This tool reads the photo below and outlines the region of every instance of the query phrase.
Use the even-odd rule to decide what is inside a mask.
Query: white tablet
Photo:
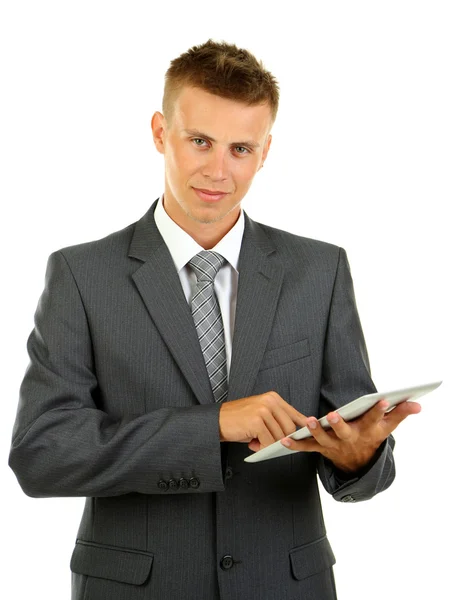
[[[414,401],[421,396],[430,392],[439,387],[442,381],[422,385],[383,393],[374,393],[362,396],[339,408],[335,411],[346,421],[352,420],[362,415],[381,400],[386,400],[390,405],[386,412],[390,412],[396,405],[404,401]],[[290,454],[298,451],[289,449],[282,445],[280,441],[276,442],[250,455],[244,459],[247,462],[257,462]],[[306,426],[285,437],[298,440],[313,436],[311,432],[307,426]],[[320,424],[324,429],[329,429],[330,425],[327,420],[327,415],[318,420]]]

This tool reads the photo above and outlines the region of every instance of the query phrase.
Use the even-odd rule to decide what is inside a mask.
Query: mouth
[[[229,193],[217,190],[208,190],[196,188],[193,187],[194,190],[199,197],[203,200],[210,202],[214,202],[219,200],[225,197]]]

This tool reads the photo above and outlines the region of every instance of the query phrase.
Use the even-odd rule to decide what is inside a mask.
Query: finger
[[[313,438],[306,439],[300,440],[295,440],[291,438],[286,438],[281,439],[281,443],[286,447],[294,451],[307,452],[319,452],[322,450],[322,446]]]
[[[262,419],[267,429],[271,435],[272,439],[271,443],[284,437],[286,434],[281,427],[278,421],[275,417],[275,413],[277,412],[277,408],[274,408],[270,411],[266,411],[261,414]]]
[[[378,402],[361,417],[358,420],[362,427],[370,428],[376,426],[383,418],[385,413],[389,407],[389,403],[383,399]]]
[[[261,445],[258,439],[254,438],[248,443],[248,448],[251,450],[255,452],[261,449]]]
[[[295,425],[304,426],[306,425],[306,416],[301,413],[291,405],[286,402],[277,392],[272,391],[265,394],[265,404],[273,414],[277,414],[277,419],[281,427],[285,431],[284,435],[293,431],[292,426],[289,426],[289,422],[283,414],[284,412]],[[276,439],[279,439],[283,436],[280,436]]]
[[[284,407],[285,410],[294,423],[299,426],[302,427],[306,426],[307,416],[301,413],[296,409],[292,406],[288,404],[287,403]]]
[[[347,424],[341,416],[336,412],[332,412],[327,415],[327,419],[330,425],[336,436],[340,439],[344,441],[351,441],[358,436],[357,431]]]
[[[265,420],[262,420],[259,427],[257,434],[257,438],[260,443],[261,448],[268,446],[273,443],[278,439],[285,436],[282,432],[278,437],[274,437],[273,433],[268,427]]]
[[[297,428],[291,416],[281,407],[275,407],[273,411],[274,418],[276,419],[280,427],[283,432],[283,436],[287,436],[289,434],[294,432]],[[304,418],[304,424],[306,424],[306,418]]]
[[[331,447],[336,444],[332,434],[325,430],[319,423],[315,417],[309,417],[307,421],[307,425],[314,439],[321,445],[327,447]]]
[[[384,425],[388,433],[390,433],[405,419],[409,416],[413,414],[418,414],[421,410],[421,405],[416,402],[410,402],[406,401],[399,404],[391,411],[385,415],[385,421]]]

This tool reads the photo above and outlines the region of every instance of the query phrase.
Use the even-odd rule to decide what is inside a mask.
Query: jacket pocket
[[[70,568],[73,573],[111,580],[136,585],[141,585],[146,582],[151,570],[153,559],[153,554],[148,552],[85,541],[78,538],[71,558]]]
[[[285,364],[310,355],[309,339],[301,339],[303,340],[284,346],[267,350],[264,355],[260,367],[260,371],[266,369],[284,365]]]
[[[301,580],[323,571],[333,566],[336,561],[328,539],[325,536],[310,543],[292,548],[289,552],[292,573],[296,580]]]

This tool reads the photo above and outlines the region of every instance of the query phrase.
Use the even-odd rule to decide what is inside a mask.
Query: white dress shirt
[[[238,272],[237,267],[245,223],[243,211],[241,210],[238,220],[232,228],[211,250],[216,251],[227,260],[216,276],[214,282],[214,287],[222,315],[224,330],[228,380],[230,371],[238,282]],[[180,280],[188,305],[190,305],[193,291],[197,283],[197,277],[188,262],[198,253],[204,249],[187,233],[171,219],[164,209],[163,194],[154,211],[155,222],[168,248],[179,275]]]

